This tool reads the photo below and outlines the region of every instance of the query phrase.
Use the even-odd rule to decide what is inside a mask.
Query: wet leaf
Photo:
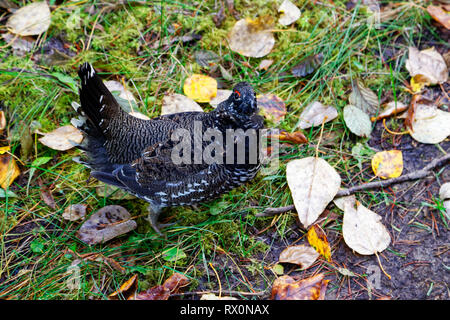
[[[258,107],[261,111],[265,118],[275,123],[279,123],[283,120],[286,113],[286,105],[284,101],[276,95],[272,94],[257,95],[257,103]]]
[[[283,25],[289,25],[293,23],[299,19],[301,14],[301,10],[290,1],[288,0],[284,0],[278,9],[278,10],[281,14],[279,19],[279,23]]]
[[[272,32],[268,30],[268,26],[263,23],[259,20],[242,19],[237,21],[232,29],[228,38],[229,45],[232,50],[247,57],[251,57],[260,58],[270,53],[275,43],[275,39]]]
[[[354,134],[361,137],[370,137],[372,130],[372,124],[369,115],[360,109],[352,105],[347,105],[343,111],[344,120],[349,130]]]
[[[187,257],[183,250],[177,247],[173,247],[167,249],[162,252],[162,256],[165,261],[169,261],[170,262],[179,260]]]
[[[163,284],[163,286],[169,290],[171,294],[179,292],[180,288],[184,287],[190,283],[189,279],[183,274],[176,272],[174,272]]]
[[[301,132],[299,131],[290,133],[282,130],[278,136],[278,139],[282,141],[288,142],[292,144],[303,144],[308,142],[308,140],[305,135]],[[272,137],[274,137],[273,134]]]
[[[273,300],[323,300],[325,296],[327,284],[328,284],[329,280],[324,280],[324,274],[319,274],[312,277],[306,279],[298,280],[286,275],[276,279],[273,284],[271,298]]]
[[[432,105],[417,104],[414,117],[412,124],[412,130],[409,128],[409,132],[413,139],[419,142],[427,144],[435,144],[444,141],[450,134],[450,112],[443,111]]]
[[[288,163],[286,167],[286,177],[294,202],[299,218],[305,228],[314,223],[319,216],[337,193],[341,183],[341,178],[334,168],[329,165],[326,161],[320,158],[310,157],[293,160]]]
[[[124,283],[123,283],[119,289],[114,292],[110,294],[108,298],[112,300],[117,300],[121,298],[127,299],[128,300],[132,298],[133,298],[138,287],[138,275],[136,274],[129,279]]]
[[[138,294],[135,299],[138,300],[167,300],[170,296],[172,294],[179,292],[180,288],[181,288],[189,284],[189,279],[183,274],[181,274],[176,272],[165,281],[163,285],[158,285]]]
[[[427,7],[427,11],[433,18],[447,29],[450,30],[450,13],[445,11],[442,7],[438,6],[430,5]]]
[[[20,174],[20,171],[18,165],[17,166],[15,159],[9,154],[5,153],[0,155],[0,187],[6,190],[12,183]]]
[[[216,96],[217,92],[217,82],[214,78],[204,75],[198,74],[194,74],[186,79],[184,83],[183,90],[186,96],[191,99],[198,102],[208,102]]]
[[[183,95],[174,93],[165,96],[162,102],[161,115],[174,114],[172,113],[189,112],[194,111],[199,112],[203,112],[203,109],[195,102],[191,99]]]
[[[215,108],[222,102],[229,98],[229,97],[232,93],[232,90],[230,90],[218,89],[217,92],[216,97],[215,97],[209,102],[211,106]]]
[[[85,218],[87,207],[87,205],[83,204],[73,204],[68,206],[67,206],[62,215],[62,216],[65,220],[74,221],[81,220]]]
[[[349,103],[354,106],[358,108],[370,116],[374,116],[378,110],[379,103],[377,95],[371,90],[367,88],[358,80],[352,86],[352,91],[349,97]]]
[[[47,186],[43,184],[42,180],[39,177],[38,180],[38,184],[40,188],[40,194],[41,198],[44,202],[46,204],[51,208],[54,209],[56,209],[56,204],[53,196],[51,191]]]
[[[38,35],[44,32],[49,28],[51,20],[51,15],[49,7],[46,1],[31,3],[19,9],[11,15],[6,24],[6,26],[11,33],[17,34],[21,36]]]
[[[416,77],[420,75],[422,82],[427,80],[431,84],[443,83],[447,81],[448,77],[448,69],[444,59],[441,54],[436,51],[434,47],[430,48],[420,51],[414,47],[409,47],[409,56],[405,64],[406,68],[409,72],[411,77]]]
[[[68,150],[74,147],[74,146],[71,142],[79,143],[83,140],[83,136],[80,130],[71,125],[65,125],[67,126],[60,127],[48,133],[45,133],[44,136],[38,139],[41,143],[50,148],[55,150],[64,151]]]
[[[403,158],[401,150],[390,150],[388,151],[377,152],[372,159],[371,164],[372,164],[372,168],[376,176],[385,179],[390,178],[394,178],[398,177],[402,174],[403,168]]]
[[[305,108],[301,114],[297,126],[302,129],[306,129],[315,126],[321,125],[324,121],[328,122],[336,118],[338,115],[336,108],[330,106],[326,106],[321,103],[317,101],[314,101]]]
[[[321,227],[316,224],[313,224],[307,233],[307,239],[310,245],[321,255],[328,261],[331,261],[331,249],[325,233],[322,229]]]
[[[392,101],[388,103],[387,103],[382,111],[375,117],[371,117],[372,122],[398,114],[404,111],[409,107],[405,104],[399,101]]]
[[[20,121],[21,131],[20,141],[21,147],[20,152],[21,156],[21,160],[27,162],[32,152],[34,140],[29,126],[23,121]]]
[[[128,232],[135,229],[137,225],[135,221],[131,219],[131,216],[125,208],[115,205],[111,205],[104,207],[93,214],[88,220],[84,222],[78,232],[78,238],[84,242],[91,245],[94,244],[103,243]]]
[[[304,77],[310,74],[311,74],[319,67],[323,60],[323,55],[322,53],[318,53],[307,57],[304,59],[298,64],[291,69],[291,72],[293,76],[298,77]]]
[[[349,202],[344,203],[344,213],[342,230],[345,243],[353,250],[362,255],[371,255],[383,251],[389,246],[391,239],[386,227],[381,222],[381,216],[370,210],[357,201],[356,202],[357,209]]]
[[[296,245],[294,246],[290,246],[282,251],[279,257],[279,263],[290,263],[298,265],[301,267],[301,270],[304,270],[308,268],[316,261],[320,254],[313,248],[305,245]]]

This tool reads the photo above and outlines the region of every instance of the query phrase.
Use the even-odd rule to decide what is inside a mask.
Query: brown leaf
[[[308,140],[305,135],[301,132],[299,131],[291,133],[285,131],[281,131],[280,134],[275,134],[268,137],[270,139],[276,139],[294,144],[303,144],[308,142]]]
[[[14,159],[11,155],[5,153],[0,155],[0,185],[5,191],[20,174],[20,171]]]
[[[86,214],[87,205],[83,204],[73,204],[66,207],[66,208],[63,213],[62,216],[65,220],[74,221],[76,221],[84,218]]]
[[[450,13],[446,12],[442,7],[431,5],[427,7],[427,12],[438,22],[443,25],[446,29],[450,30]]]
[[[50,208],[55,209],[56,209],[56,204],[53,196],[51,192],[48,187],[44,185],[41,179],[39,177],[38,182],[38,184],[40,188],[40,194],[41,198]]]
[[[284,263],[290,263],[300,265],[302,270],[306,269],[312,265],[316,260],[319,256],[319,253],[313,248],[309,246],[303,245],[297,245],[293,246],[290,246],[282,251],[279,257],[279,262]]]
[[[300,280],[296,280],[289,276],[283,276],[275,280],[272,289],[271,300],[323,300],[325,296],[327,284],[328,284],[329,280],[324,280],[324,274],[318,274],[318,275],[305,279]]]
[[[120,298],[124,298],[128,300],[132,298],[136,291],[138,286],[138,278],[137,274],[128,279],[125,283],[123,283],[119,289],[109,295],[109,299],[114,300],[119,300]]]
[[[286,105],[284,101],[280,98],[275,95],[270,94],[257,95],[257,103],[258,107],[267,119],[271,120],[275,123],[279,123],[283,120],[286,113]]]
[[[6,119],[4,111],[0,111],[0,134],[6,127]]]
[[[170,293],[174,293],[178,292],[180,288],[186,286],[190,282],[188,278],[183,274],[176,272],[175,272],[164,282],[163,286],[170,290]]]
[[[414,121],[416,107],[418,102],[423,97],[420,95],[413,95],[412,99],[411,99],[409,108],[407,112],[407,116],[404,121],[405,126],[410,129],[412,130],[412,124]]]
[[[385,105],[383,110],[375,117],[371,117],[372,122],[389,117],[393,115],[395,115],[406,110],[408,107],[407,105],[399,101],[391,101]]]
[[[310,74],[311,74],[319,67],[323,60],[323,55],[324,54],[320,53],[319,54],[315,54],[307,57],[304,59],[298,64],[291,69],[291,72],[293,76],[298,77],[304,77]]]
[[[182,274],[176,272],[166,280],[163,285],[158,285],[138,294],[135,299],[138,300],[167,300],[171,294],[178,292],[180,288],[186,286],[190,282],[188,278],[183,274]]]
[[[135,229],[137,225],[135,221],[131,219],[131,216],[125,208],[117,205],[111,205],[102,208],[93,214],[91,216],[88,220],[84,222],[78,232],[79,239],[91,245],[94,244],[103,243],[125,233]]]

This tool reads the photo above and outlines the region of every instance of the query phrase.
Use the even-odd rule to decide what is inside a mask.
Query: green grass
[[[226,35],[236,21],[229,13],[221,28],[216,28],[212,20],[215,1],[207,0],[186,4],[176,1],[148,1],[146,6],[136,2],[101,10],[100,2],[94,1],[95,14],[86,13],[93,3],[65,1],[52,12],[52,23],[43,41],[62,36],[77,54],[61,64],[51,66],[33,60],[31,52],[22,57],[13,56],[10,48],[0,50],[0,102],[7,116],[8,126],[7,131],[13,138],[10,142],[2,138],[0,146],[11,144],[12,152],[20,158],[22,128],[37,128],[46,132],[68,123],[75,114],[69,104],[79,99],[71,83],[77,80],[76,70],[82,62],[88,61],[98,68],[102,77],[112,79],[124,77],[127,87],[139,98],[138,111],[153,117],[159,115],[162,97],[169,92],[181,93],[184,80],[192,73],[209,71],[199,67],[193,58],[195,50],[204,49],[220,54],[220,62],[233,76],[232,82],[219,78],[227,88],[240,81],[249,81],[258,93],[274,93],[286,101],[289,112],[279,127],[294,132],[300,114],[306,105],[317,99],[338,109],[340,117],[324,126],[324,138],[321,156],[334,166],[345,181],[363,182],[368,180],[367,175],[359,174],[358,161],[350,152],[355,142],[365,143],[365,139],[355,139],[345,127],[341,116],[353,80],[359,78],[381,97],[391,95],[400,100],[407,95],[401,87],[407,76],[404,66],[404,56],[385,61],[380,58],[387,50],[394,49],[404,53],[408,45],[421,43],[423,34],[428,31],[443,45],[430,23],[430,17],[418,6],[405,3],[394,19],[382,23],[383,28],[377,29],[365,22],[368,16],[364,8],[352,11],[345,11],[345,1],[324,2],[327,6],[313,5],[311,1],[296,1],[303,13],[296,28],[286,28],[276,25],[276,46],[265,59],[273,59],[275,63],[266,71],[256,70],[261,59],[243,57],[227,48]],[[0,199],[0,279],[0,297],[16,299],[105,299],[133,274],[139,274],[139,291],[163,282],[173,271],[185,273],[192,281],[188,290],[195,291],[200,283],[208,289],[218,290],[218,283],[210,262],[219,273],[223,289],[246,292],[265,291],[269,294],[274,275],[267,269],[274,264],[267,256],[273,244],[268,236],[265,242],[255,234],[269,226],[273,218],[259,218],[254,215],[267,207],[284,206],[292,203],[285,177],[285,166],[288,160],[314,155],[320,128],[305,131],[311,145],[289,147],[281,157],[279,170],[271,176],[258,176],[254,181],[214,201],[199,205],[195,208],[174,208],[166,211],[161,218],[177,224],[165,230],[166,239],[154,233],[143,218],[146,205],[142,200],[114,200],[98,196],[95,191],[98,182],[93,179],[87,182],[89,171],[71,160],[80,153],[75,150],[60,152],[48,148],[39,143],[36,135],[29,157],[21,159],[20,167],[22,174],[10,188],[19,197]],[[66,206],[77,203],[87,204],[89,214],[108,204],[122,205],[134,216],[139,216],[136,230],[102,245],[88,246],[77,239],[76,232],[81,224],[64,221],[61,216]],[[121,272],[104,262],[79,259],[81,290],[69,290],[67,269],[78,259],[72,252],[79,254],[97,253],[117,261],[125,270]],[[277,21],[276,1],[234,1],[242,17],[271,16]],[[310,55],[323,53],[324,61],[311,76],[300,78],[289,76],[291,68]],[[282,242],[295,224],[294,216],[284,214],[264,235],[275,231]],[[171,32],[175,27],[180,36],[190,32],[202,33],[203,38],[192,46],[177,42],[165,46],[163,41],[175,36]],[[51,209],[42,201],[38,178],[51,190],[56,202],[56,210]],[[163,259],[162,251],[176,247],[186,254],[185,258],[169,262]],[[27,184],[32,162],[41,157],[50,157],[48,162],[36,168],[28,190]],[[80,15],[79,28],[70,27],[66,21],[77,18],[74,12]],[[367,202],[378,203],[379,195],[372,199],[366,197]],[[59,73],[69,76],[72,80],[60,80]],[[289,74],[283,82],[279,76],[283,71]],[[362,155],[363,164],[371,157]],[[327,136],[336,138],[327,142]],[[100,27],[92,30],[94,23]]]

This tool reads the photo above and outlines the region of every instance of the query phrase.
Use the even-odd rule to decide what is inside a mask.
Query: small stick
[[[441,158],[435,159],[422,169],[415,171],[399,177],[385,180],[377,181],[366,183],[349,188],[341,189],[336,195],[336,197],[347,196],[363,190],[386,187],[390,185],[412,180],[415,180],[423,178],[431,174],[433,169],[444,164],[445,163],[450,160],[450,152]],[[286,207],[269,208],[265,209],[262,213],[257,214],[258,217],[265,216],[272,216],[278,214],[287,212],[295,209],[295,205],[284,206]]]

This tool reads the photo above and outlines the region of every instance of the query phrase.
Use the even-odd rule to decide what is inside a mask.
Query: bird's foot
[[[161,212],[161,210],[154,210],[149,204],[148,211],[149,213],[147,219],[145,220],[148,220],[151,226],[154,230],[157,233],[161,236],[163,236],[163,234],[160,230],[160,229],[174,225],[176,223],[172,223],[162,224],[158,223],[158,219]]]

